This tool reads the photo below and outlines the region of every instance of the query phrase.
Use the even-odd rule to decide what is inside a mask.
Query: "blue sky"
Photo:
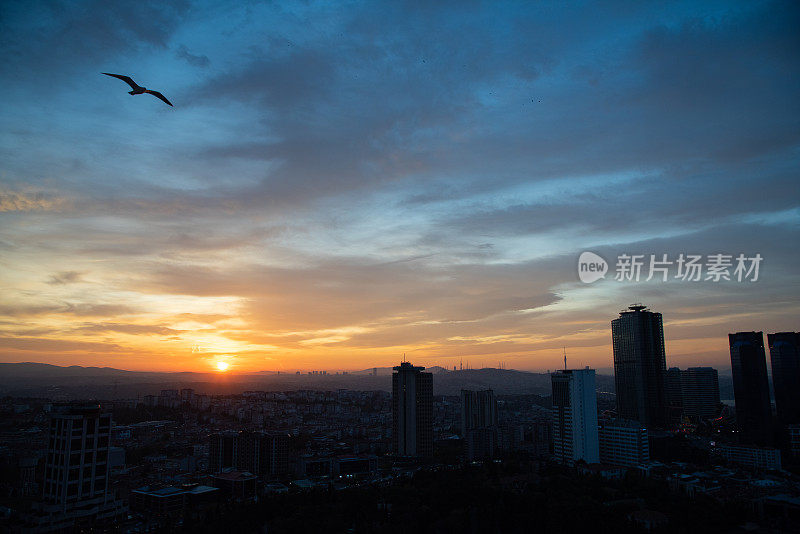
[[[403,354],[424,365],[457,363],[530,369],[556,368],[564,345],[578,363],[610,368],[610,319],[635,300],[665,314],[668,365],[728,365],[727,332],[740,330],[797,331],[800,109],[800,9],[792,2],[623,3],[417,2],[9,2],[0,5],[3,97],[0,117],[0,360],[201,371],[223,359],[237,369],[350,369],[392,364]],[[610,277],[588,286],[576,277],[577,256],[588,249],[613,262],[619,254],[760,254],[764,258],[758,282],[616,282]],[[174,109],[147,95],[129,97],[127,85],[100,72],[123,73],[170,98]]]

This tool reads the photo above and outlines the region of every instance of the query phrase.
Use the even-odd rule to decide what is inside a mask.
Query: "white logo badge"
[[[600,256],[590,251],[586,251],[580,254],[578,262],[578,271],[579,279],[585,283],[592,283],[604,277],[608,270],[608,263]]]

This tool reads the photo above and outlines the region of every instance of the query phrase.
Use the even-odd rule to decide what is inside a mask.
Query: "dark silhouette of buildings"
[[[770,354],[776,409],[778,418],[783,425],[800,423],[800,332],[782,332],[767,335]]]
[[[771,444],[771,422],[772,416],[766,362],[762,332],[739,332],[729,335],[729,339],[737,421],[742,437],[742,441],[764,445]]]
[[[461,424],[465,453],[467,460],[494,457],[498,444],[498,425],[497,402],[492,389],[479,391],[461,390]]]
[[[251,501],[255,499],[257,492],[257,476],[248,471],[227,471],[213,475],[212,480],[213,486],[220,489],[222,495],[226,498],[244,502]]]
[[[617,408],[619,417],[638,421],[648,427],[665,425],[666,416],[665,385],[664,381],[666,368],[662,317],[660,313],[651,312],[642,304],[633,304],[625,311],[620,312],[620,317],[612,321],[612,335]]]
[[[597,463],[599,459],[598,423],[595,380],[595,370],[588,368],[584,369],[559,371],[551,375],[553,422],[552,431],[554,449],[553,453],[556,460],[569,465],[580,460],[590,463]]]
[[[149,522],[158,524],[167,519],[185,518],[194,514],[200,513],[218,503],[220,492],[219,488],[195,484],[190,484],[177,487],[173,486],[156,487],[152,486],[144,486],[131,490],[129,498],[132,511],[147,516]]]
[[[288,435],[277,432],[238,432],[230,431],[212,435],[209,450],[209,467],[212,472],[216,473],[226,469],[232,469],[249,472],[264,478],[277,478],[288,473]]]
[[[394,372],[392,377],[393,449],[396,454],[403,456],[430,457],[433,455],[433,374],[424,372],[425,367],[416,367],[407,362],[402,362],[401,365],[393,368]]]

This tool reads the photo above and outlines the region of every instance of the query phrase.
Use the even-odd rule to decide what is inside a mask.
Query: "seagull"
[[[106,73],[102,73],[102,74],[117,78],[127,83],[133,90],[128,93],[131,95],[137,95],[146,93],[154,96],[161,100],[170,106],[173,106],[166,97],[163,96],[160,92],[149,90],[136,84],[132,79],[128,76],[117,74]]]

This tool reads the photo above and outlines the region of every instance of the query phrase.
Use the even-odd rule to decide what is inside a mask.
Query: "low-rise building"
[[[600,462],[606,464],[626,466],[634,466],[648,463],[650,459],[647,429],[636,421],[621,419],[600,421],[598,429]]]
[[[781,457],[779,449],[742,445],[722,444],[716,448],[716,453],[723,457],[729,462],[751,469],[758,470],[770,469],[777,470],[781,470]]]

